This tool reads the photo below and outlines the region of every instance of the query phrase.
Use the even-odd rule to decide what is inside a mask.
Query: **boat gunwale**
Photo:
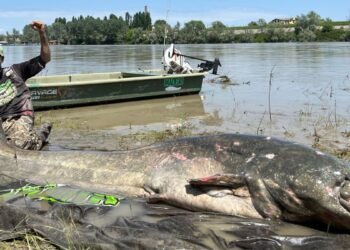
[[[53,108],[73,107],[103,104],[106,103],[123,102],[127,101],[151,99],[155,97],[163,98],[171,96],[177,96],[194,94],[198,94],[200,91],[200,89],[195,89],[186,89],[186,91],[182,90],[169,93],[156,92],[146,97],[140,96],[136,94],[125,96],[118,96],[120,97],[113,96],[100,98],[91,100],[92,99],[78,99],[79,100],[83,100],[83,102],[80,102],[76,99],[72,100],[73,99],[66,100],[42,101],[34,103],[33,102],[35,110],[45,110]]]
[[[73,81],[69,82],[39,83],[31,82],[38,78],[44,77],[48,78],[61,77],[68,77],[84,75],[85,76],[90,74],[88,73],[84,74],[58,75],[42,76],[38,76],[28,79],[27,85],[31,88],[46,87],[63,87],[78,86],[85,85],[108,84],[113,84],[122,83],[135,82],[149,80],[158,80],[172,78],[185,78],[198,77],[207,75],[207,72],[197,72],[199,73],[183,74],[167,74],[155,75],[135,76],[124,78],[100,79],[95,80]],[[91,75],[114,74],[122,74],[124,73],[137,74],[148,73],[146,72],[140,72],[142,73],[134,72],[104,72],[100,73],[91,73]]]

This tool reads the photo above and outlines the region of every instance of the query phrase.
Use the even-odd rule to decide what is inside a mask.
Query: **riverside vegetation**
[[[268,23],[263,19],[250,22],[246,27],[229,27],[225,25],[220,21],[214,21],[208,28],[201,20],[192,20],[182,25],[178,22],[172,27],[164,20],[157,20],[153,23],[150,11],[143,11],[132,15],[127,12],[124,17],[111,14],[102,18],[95,18],[91,16],[85,16],[74,17],[70,20],[59,17],[51,24],[47,26],[48,35],[50,40],[58,44],[70,44],[74,45],[91,44],[162,44],[165,38],[169,42],[189,44],[212,43],[239,43],[262,42],[300,42],[323,41],[350,41],[350,20],[341,22],[335,22],[328,18],[323,18],[313,11],[296,17],[296,22],[292,25],[285,25],[277,23]],[[10,44],[21,43],[30,44],[39,42],[35,33],[28,25],[23,28],[22,32],[15,29],[5,34],[0,34],[0,40],[5,40]]]

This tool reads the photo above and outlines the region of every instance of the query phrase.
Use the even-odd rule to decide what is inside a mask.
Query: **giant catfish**
[[[101,152],[97,151],[26,151],[9,146],[3,139],[0,144],[0,172],[21,179],[25,178],[37,182],[49,182],[69,184],[92,190],[101,190],[105,192],[122,194],[130,197],[141,196],[147,197],[152,202],[162,201],[183,208],[196,211],[211,211],[238,216],[254,218],[277,218],[296,222],[313,221],[321,222],[339,228],[350,229],[350,166],[333,157],[311,148],[294,143],[268,137],[233,134],[222,134],[179,139],[128,151]]]

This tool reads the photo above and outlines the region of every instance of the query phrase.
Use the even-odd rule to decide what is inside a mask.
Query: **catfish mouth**
[[[341,187],[340,192],[339,200],[341,205],[349,212],[350,212],[350,181],[346,179]]]
[[[203,191],[208,195],[215,197],[222,197],[227,195],[231,195],[242,198],[246,198],[250,197],[250,193],[241,176],[233,174],[217,174],[215,175],[209,176],[201,178],[189,179],[188,182],[192,187],[196,187]]]

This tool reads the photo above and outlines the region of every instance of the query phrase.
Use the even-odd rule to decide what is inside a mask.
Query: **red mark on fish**
[[[334,191],[331,187],[327,186],[326,186],[325,190],[326,188],[326,193],[327,191],[330,196],[334,196]]]
[[[177,159],[179,160],[183,160],[184,161],[189,159],[185,156],[185,155],[178,152],[176,153],[172,153],[172,156]]]
[[[220,152],[224,150],[221,146],[222,145],[216,144],[215,145],[215,150],[218,152]]]
[[[207,176],[209,177],[205,177],[196,179],[191,179],[190,182],[193,183],[210,183],[217,180],[217,176]]]

